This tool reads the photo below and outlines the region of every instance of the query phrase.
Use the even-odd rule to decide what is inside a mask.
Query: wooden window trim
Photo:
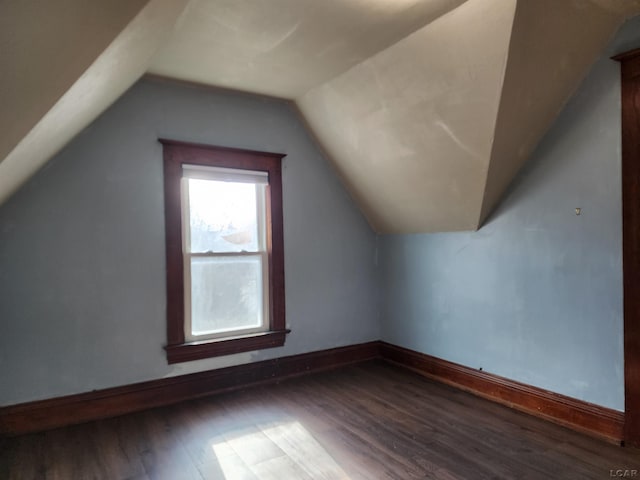
[[[284,154],[271,153],[190,143],[164,139],[159,139],[163,146],[166,250],[167,294],[167,344],[165,348],[169,364],[282,346],[287,333],[285,317],[284,260],[281,164]],[[269,183],[266,188],[266,218],[269,291],[269,331],[263,332],[191,342],[185,342],[184,323],[184,285],[181,192],[182,164],[222,167],[240,169],[266,171],[269,177]]]

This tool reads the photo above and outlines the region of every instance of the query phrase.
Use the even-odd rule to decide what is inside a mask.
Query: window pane
[[[190,252],[225,252],[258,251],[258,226],[256,210],[256,188],[255,184],[226,182],[196,179],[188,179],[189,189],[190,224]]]
[[[261,257],[256,255],[248,257],[200,257],[191,259],[191,318],[193,335],[200,335],[238,329],[259,328],[262,324],[263,313],[262,292],[262,274]]]

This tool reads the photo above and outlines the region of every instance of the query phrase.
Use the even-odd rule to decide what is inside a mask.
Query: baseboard
[[[356,345],[342,347],[219,369],[84,393],[4,407],[0,408],[0,435],[11,436],[39,431],[106,418],[172,404],[186,400],[254,385],[279,381],[287,378],[340,367],[380,357],[378,341]]]
[[[618,443],[623,439],[624,413],[565,396],[383,342],[374,342],[314,352],[152,381],[4,407],[0,407],[0,435],[10,436],[46,430],[120,415],[172,404],[191,399],[260,384],[271,383],[293,377],[335,368],[378,358],[411,370],[431,379],[453,386],[490,400],[573,429]]]
[[[536,416],[587,434],[594,435],[619,444],[623,440],[624,413],[524,384],[482,371],[477,370],[380,341],[380,355],[384,360],[410,369],[429,378],[464,390],[487,399]]]

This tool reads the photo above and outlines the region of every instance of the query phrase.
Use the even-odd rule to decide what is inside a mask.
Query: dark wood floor
[[[640,470],[640,452],[622,448],[571,431],[425,379],[404,370],[377,361],[372,363],[216,396],[132,415],[4,440],[0,453],[0,479],[172,479],[415,479],[608,479]]]

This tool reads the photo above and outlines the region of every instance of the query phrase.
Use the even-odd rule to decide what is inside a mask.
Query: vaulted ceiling
[[[499,201],[505,189],[621,23],[630,16],[640,13],[640,0],[108,0],[89,2],[84,0],[16,0],[0,3],[0,61],[3,66],[0,89],[0,203],[145,73],[293,100],[349,191],[377,232],[396,233],[472,230],[479,227]]]

